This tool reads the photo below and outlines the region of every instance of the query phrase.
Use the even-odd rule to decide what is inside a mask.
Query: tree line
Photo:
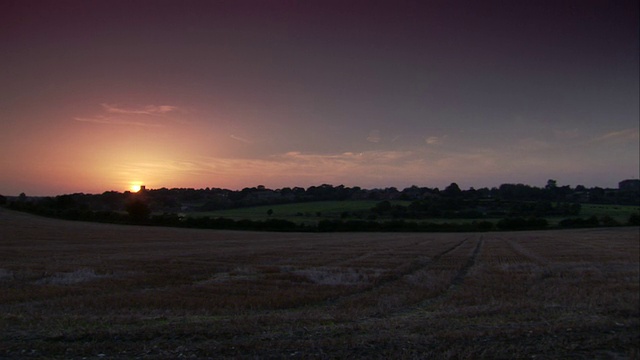
[[[364,189],[357,187],[334,186],[325,184],[304,189],[299,187],[272,190],[262,186],[233,190],[215,188],[197,189],[184,188],[144,190],[136,193],[109,191],[99,194],[68,194],[51,197],[29,197],[23,193],[16,197],[0,197],[0,204],[16,210],[26,211],[47,216],[74,220],[227,229],[295,231],[478,231],[532,229],[542,229],[550,227],[545,217],[567,217],[559,222],[559,227],[582,227],[628,225],[638,225],[637,214],[632,215],[626,223],[619,223],[610,217],[592,217],[584,219],[578,217],[582,204],[640,205],[640,198],[638,189],[612,189],[560,186],[553,180],[549,180],[546,186],[541,188],[522,184],[503,184],[498,187],[462,190],[455,182],[443,189],[412,186],[401,190],[392,187],[383,189]],[[340,219],[322,220],[313,225],[301,224],[279,219],[260,221],[186,217],[182,215],[194,211],[208,211],[252,206],[328,200],[377,200],[376,205],[364,213],[344,212]],[[429,221],[429,219],[471,219],[475,220],[458,222]],[[401,205],[393,200],[406,200]]]

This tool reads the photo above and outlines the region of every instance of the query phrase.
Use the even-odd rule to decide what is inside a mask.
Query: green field
[[[261,221],[269,219],[281,219],[291,221],[297,224],[313,225],[322,220],[341,220],[344,213],[350,214],[346,220],[361,219],[366,220],[370,209],[381,201],[375,200],[347,200],[345,201],[323,201],[259,206],[206,212],[192,212],[185,214],[190,217],[202,217],[207,216],[213,218],[221,217],[236,220],[248,219],[254,221]],[[582,208],[579,217],[586,218],[593,216],[600,218],[608,216],[621,224],[626,224],[631,214],[640,212],[640,206],[582,204]],[[457,223],[462,224],[480,220],[496,221],[498,219],[467,219],[431,218],[420,221],[427,221],[433,223]],[[558,224],[561,220],[573,216],[562,216],[560,217],[548,217],[547,221],[553,226]],[[408,206],[412,201],[392,201],[392,205],[399,205]],[[390,217],[378,217],[377,220],[390,220]],[[270,216],[268,210],[273,210]]]
[[[609,216],[619,222],[625,223],[633,213],[637,214],[640,213],[640,206],[618,205],[610,205],[588,204],[582,204],[580,216],[585,217],[596,216],[598,217]]]
[[[253,220],[280,219],[288,220],[298,223],[314,223],[320,220],[327,219],[340,219],[343,212],[362,212],[366,213],[380,201],[374,200],[348,200],[344,201],[324,201],[284,204],[260,206],[208,212],[194,212],[186,214],[192,217],[201,217],[205,216],[214,217],[222,217],[236,220],[245,219]],[[411,203],[410,201],[393,201],[392,204],[397,205],[407,205]],[[270,215],[267,214],[270,208],[274,212]]]

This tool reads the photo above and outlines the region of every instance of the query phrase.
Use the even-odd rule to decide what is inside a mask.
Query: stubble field
[[[124,226],[54,220],[0,209],[0,358],[367,358],[457,358],[616,359],[637,358],[640,338],[640,235],[638,227],[562,231],[434,234],[424,233],[263,233]]]

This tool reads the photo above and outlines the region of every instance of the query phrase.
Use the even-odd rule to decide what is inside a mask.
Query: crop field
[[[262,233],[113,225],[55,220],[0,209],[0,358],[14,359],[33,358],[98,359],[142,358],[259,358],[325,359],[330,358],[433,358],[638,359],[640,338],[640,233],[638,227],[530,232],[470,233]]]

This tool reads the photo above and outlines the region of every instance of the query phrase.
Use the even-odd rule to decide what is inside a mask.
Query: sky
[[[373,188],[421,186],[442,188],[455,181],[463,190],[517,182],[542,187],[551,178],[561,185],[615,187],[620,180],[640,177],[639,143],[639,5],[637,0],[374,1],[339,0],[277,1],[108,0],[70,1],[0,0],[0,195],[49,195],[129,190],[131,186],[241,189],[261,185],[274,188],[328,184]]]

